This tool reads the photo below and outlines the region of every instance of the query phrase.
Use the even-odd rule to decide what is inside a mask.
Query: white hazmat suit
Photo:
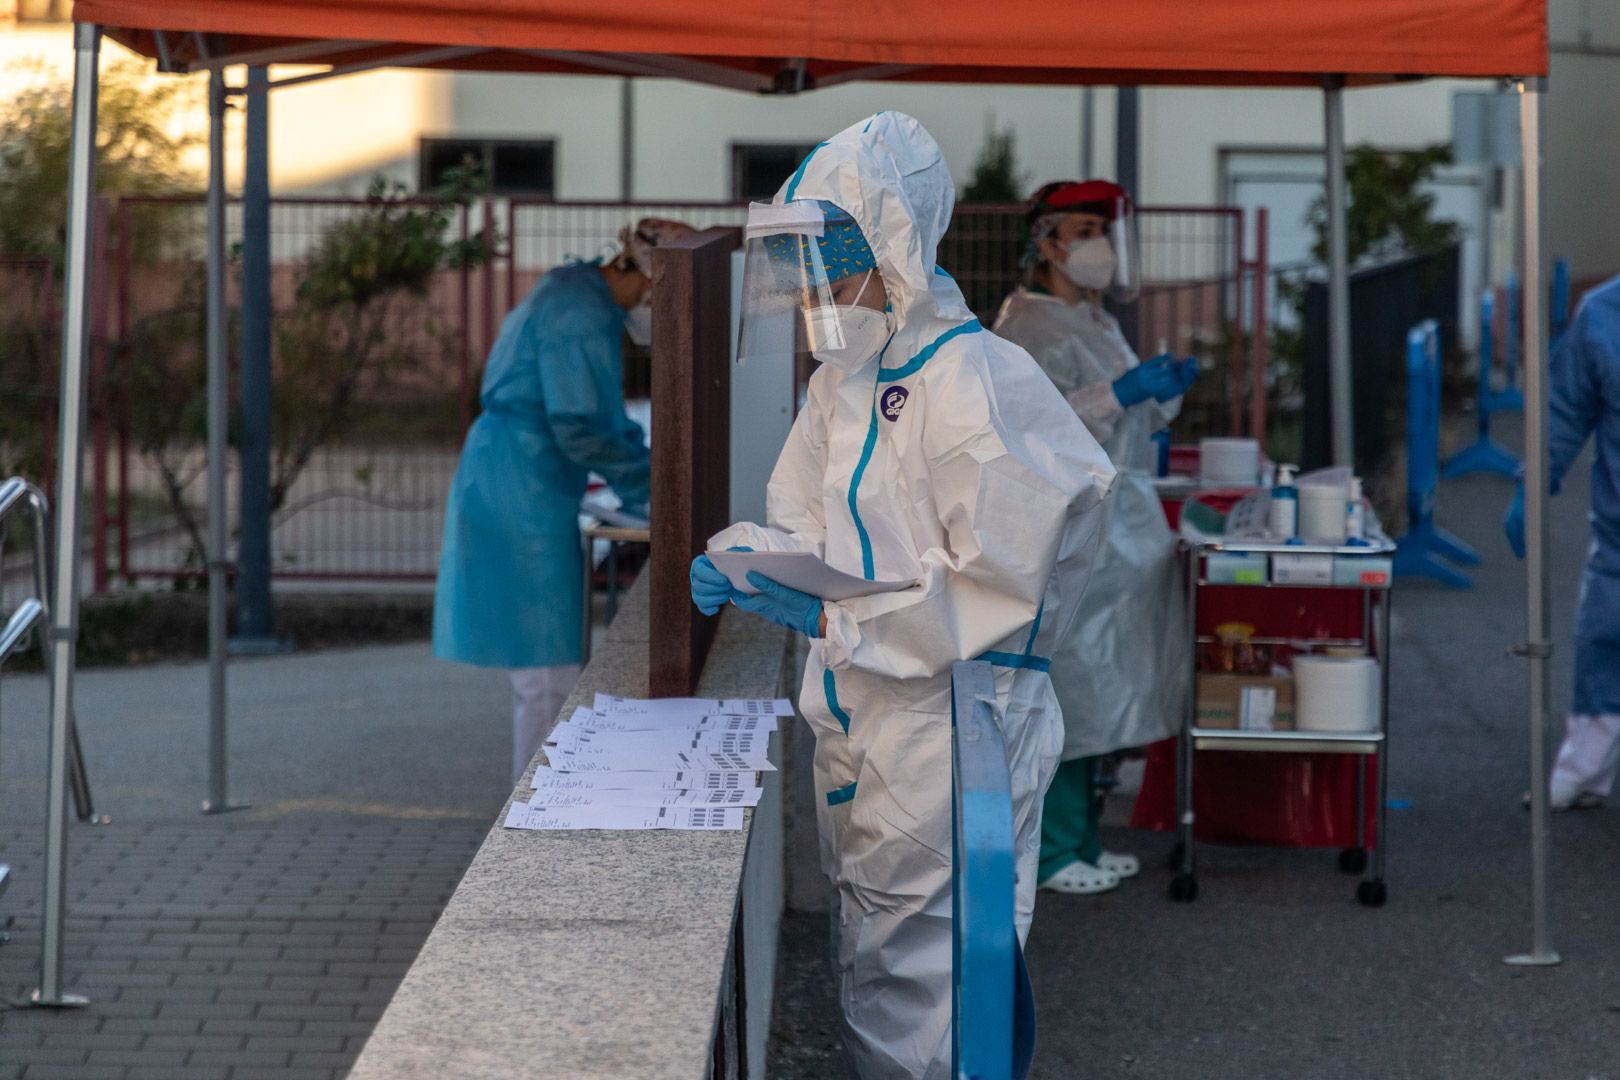
[[[1051,294],[1020,288],[1004,301],[994,331],[1028,350],[1105,450],[1120,474],[1108,496],[1109,523],[1078,621],[1052,653],[1052,679],[1065,714],[1064,761],[1140,746],[1171,736],[1179,729],[1185,704],[1188,647],[1182,614],[1186,608],[1177,570],[1175,544],[1154,485],[1153,433],[1167,426],[1179,411],[1180,398],[1161,404],[1151,399],[1124,409],[1113,389],[1113,381],[1140,363],[1112,315],[1085,300],[1073,305]]]
[[[1062,726],[1043,651],[1066,634],[1101,534],[1101,502],[1115,470],[1030,356],[980,327],[953,281],[934,261],[953,206],[953,185],[937,144],[916,120],[884,111],[818,145],[773,202],[824,199],[851,215],[871,246],[890,302],[892,335],[881,353],[847,370],[820,366],[768,485],[769,526],[735,524],[710,540],[710,549],[812,550],[840,570],[874,579],[921,576],[919,587],[824,605],[826,636],[812,642],[799,704],[817,739],[814,767],[824,867],[835,885],[836,966],[848,1048],[862,1080],[948,1079],[951,1069],[951,662],[983,658],[996,665],[997,706],[1009,753],[1016,826],[1018,930],[1026,933],[1033,908],[1041,800],[1062,746]]]

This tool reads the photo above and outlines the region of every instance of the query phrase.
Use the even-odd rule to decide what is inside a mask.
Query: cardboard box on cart
[[[1197,678],[1196,725],[1203,728],[1238,730],[1294,730],[1293,684],[1291,679],[1248,675],[1200,673]]]

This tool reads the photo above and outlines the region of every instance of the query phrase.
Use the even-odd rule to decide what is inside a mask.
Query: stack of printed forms
[[[532,777],[533,793],[526,802],[513,802],[505,827],[537,830],[610,829],[741,830],[744,808],[758,805],[762,792],[762,773],[776,770],[768,758],[768,745],[780,717],[793,715],[787,699],[633,699],[597,694],[593,708],[582,707],[550,733],[543,748],[545,760]]]

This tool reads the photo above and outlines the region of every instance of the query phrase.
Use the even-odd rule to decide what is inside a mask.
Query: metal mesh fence
[[[480,243],[494,256],[466,269],[439,269],[419,285],[369,302],[365,312],[321,308],[309,280],[365,253],[364,235],[377,232],[377,205],[358,199],[277,199],[271,213],[276,513],[272,541],[273,572],[285,578],[430,580],[436,570],[444,504],[463,432],[475,411],[479,369],[505,314],[551,267],[615,251],[620,228],[642,217],[669,217],[703,227],[741,225],[747,208],[737,203],[560,203],[494,199],[452,209],[439,239]],[[205,210],[201,199],[127,199],[108,211],[101,233],[104,309],[98,316],[88,469],[93,522],[88,581],[96,588],[201,575],[200,538],[205,515],[203,285]],[[1165,349],[1199,356],[1208,370],[1177,426],[1178,440],[1237,430],[1263,357],[1265,313],[1255,303],[1264,258],[1245,260],[1242,212],[1224,208],[1143,208],[1140,218],[1144,294],[1123,320],[1143,356]],[[0,451],[43,480],[53,442],[57,319],[54,274],[48,262],[0,261]],[[1020,277],[1020,207],[959,206],[939,258],[986,326]],[[229,340],[234,351],[240,207],[227,206]],[[646,355],[631,350],[626,363],[628,396],[646,393]],[[392,204],[391,213],[430,209],[425,200]],[[228,491],[236,493],[234,451]]]

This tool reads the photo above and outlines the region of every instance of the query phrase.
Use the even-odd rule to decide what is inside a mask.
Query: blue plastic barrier
[[[1550,333],[1551,340],[1554,344],[1562,335],[1567,326],[1570,312],[1571,292],[1569,265],[1567,259],[1559,259],[1554,262],[1553,270],[1552,293],[1549,307],[1551,328]]]
[[[1521,462],[1493,440],[1490,433],[1490,420],[1494,395],[1491,383],[1494,352],[1494,292],[1488,288],[1481,295],[1477,426],[1477,438],[1473,443],[1444,462],[1443,477],[1454,478],[1479,472],[1496,474],[1512,478],[1517,477]]]
[[[1438,455],[1440,408],[1440,345],[1438,324],[1433,320],[1425,320],[1408,333],[1407,444],[1407,503],[1409,526],[1407,533],[1398,539],[1393,568],[1398,576],[1424,576],[1455,587],[1471,587],[1471,580],[1441,560],[1474,566],[1481,560],[1478,553],[1434,523],[1433,514],[1440,473]]]
[[[1503,390],[1489,393],[1485,402],[1488,412],[1523,411],[1524,401],[1518,378],[1518,361],[1522,338],[1520,285],[1517,272],[1509,272],[1505,287],[1505,339],[1503,343],[1504,381]]]
[[[997,719],[994,673],[988,661],[963,661],[953,664],[953,848],[952,881],[953,939],[953,1065],[958,1080],[1023,1080],[1033,1057],[1034,1033],[1033,997],[1016,933],[1014,821],[1006,747]]]

